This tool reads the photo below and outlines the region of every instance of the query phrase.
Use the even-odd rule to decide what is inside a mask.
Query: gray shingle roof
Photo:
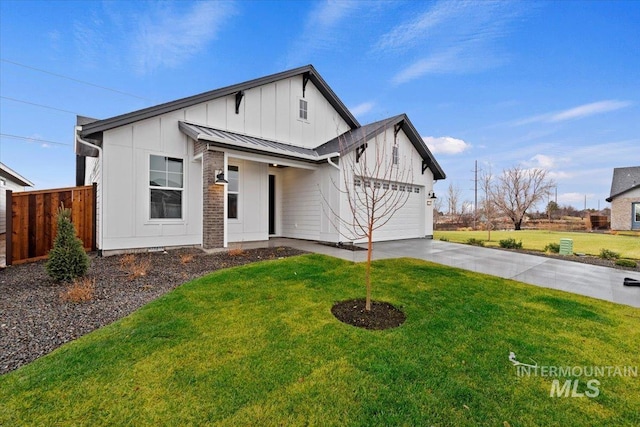
[[[606,199],[609,203],[616,197],[632,189],[640,187],[640,166],[633,167],[614,168],[610,196]]]
[[[408,137],[422,158],[427,164],[432,171],[436,180],[445,179],[446,175],[441,167],[436,160],[411,122],[406,114],[402,114],[365,125],[357,129],[350,130],[328,142],[318,147],[316,151],[321,155],[333,152],[338,152],[343,153],[348,152],[364,142],[378,135],[388,129],[393,129],[395,125],[400,125],[402,129]]]

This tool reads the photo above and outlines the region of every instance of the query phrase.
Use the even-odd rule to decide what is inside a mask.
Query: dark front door
[[[275,191],[276,191],[275,186],[275,175],[269,175],[269,235],[272,235],[276,234],[276,207],[275,196],[276,198]]]

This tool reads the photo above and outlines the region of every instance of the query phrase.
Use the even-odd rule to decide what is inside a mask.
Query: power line
[[[72,146],[72,144],[53,141],[36,138],[22,136],[2,133],[0,133],[0,137],[12,138],[13,139],[23,140],[35,142],[39,142],[59,145],[68,146]]]
[[[36,106],[44,108],[58,111],[76,115],[82,115],[79,113],[75,112],[58,108],[45,105],[32,102],[28,101],[21,100],[9,97],[4,96],[0,96],[1,99],[4,99],[20,103]]]
[[[49,71],[34,67],[9,60],[0,58],[0,61],[14,65],[33,70],[47,74],[57,77],[67,79],[79,83],[98,88],[120,94],[151,102],[156,102],[150,99],[115,89],[84,81],[79,79],[55,73]]]

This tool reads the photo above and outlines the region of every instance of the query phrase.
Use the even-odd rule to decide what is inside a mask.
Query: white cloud
[[[563,205],[570,205],[579,206],[584,203],[585,197],[586,194],[587,200],[591,199],[595,196],[594,193],[586,193],[569,192],[565,193],[558,194],[558,204]]]
[[[446,136],[448,137],[423,137],[424,141],[433,154],[458,154],[463,152],[471,148],[471,145],[466,142],[462,140]]]
[[[533,156],[527,164],[533,167],[538,167],[544,169],[550,169],[554,167],[556,163],[555,159],[550,156],[545,155],[541,154],[536,154],[538,155]]]
[[[518,120],[512,123],[512,126],[520,126],[528,124],[545,122],[548,123],[553,123],[584,118],[590,116],[618,110],[633,105],[630,101],[606,100],[582,105],[561,111],[537,115]]]
[[[440,1],[421,14],[398,25],[382,36],[373,51],[396,55],[401,53],[415,51],[414,57],[419,54],[422,58],[410,64],[396,74],[391,81],[396,84],[404,83],[429,73],[463,73],[476,72],[497,66],[505,61],[505,55],[499,53],[497,41],[509,34],[509,25],[520,13],[521,3],[498,1],[467,2],[451,1]]]
[[[160,67],[174,67],[203,50],[210,42],[216,38],[222,27],[233,13],[234,9],[229,2],[197,2],[186,11],[179,11],[171,7],[160,7],[142,18],[139,22],[132,48],[133,54],[136,59],[136,70],[143,75]]]
[[[307,61],[313,52],[320,49],[329,51],[337,48],[340,44],[344,42],[340,29],[348,28],[350,27],[343,22],[348,18],[353,15],[356,10],[367,6],[366,2],[351,0],[334,0],[316,3],[309,13],[302,34],[293,44],[286,59],[287,67],[298,66],[303,62]]]
[[[375,102],[374,102],[368,101],[370,102],[364,102],[353,107],[349,109],[354,116],[360,116],[364,115],[369,112],[374,108],[375,104]]]

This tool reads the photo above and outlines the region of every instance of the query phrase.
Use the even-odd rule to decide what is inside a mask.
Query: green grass
[[[544,366],[640,366],[640,310],[615,304],[410,259],[378,261],[373,267],[374,298],[391,302],[405,311],[408,320],[400,328],[384,331],[367,331],[338,322],[329,311],[335,301],[363,296],[363,265],[318,255],[308,255],[221,271],[188,283],[116,323],[81,338],[16,371],[0,377],[0,425],[219,425],[223,426],[274,425],[369,426],[378,425],[497,426],[556,425],[640,425],[640,382],[637,377],[602,377],[598,398],[549,397],[553,377],[517,376],[507,357],[512,350],[522,363],[532,358]],[[581,377],[579,391],[584,391],[587,378]]]
[[[572,238],[574,252],[597,256],[603,248],[618,252],[625,258],[640,259],[640,237],[636,236],[618,234],[618,235],[594,233],[566,232],[539,230],[521,230],[519,231],[491,231],[491,241],[484,242],[487,247],[498,247],[500,240],[511,238],[522,241],[524,249],[543,251],[548,243],[559,243],[561,238]],[[486,231],[434,231],[434,239],[444,238],[451,242],[465,243],[471,238],[486,240],[488,235]]]

